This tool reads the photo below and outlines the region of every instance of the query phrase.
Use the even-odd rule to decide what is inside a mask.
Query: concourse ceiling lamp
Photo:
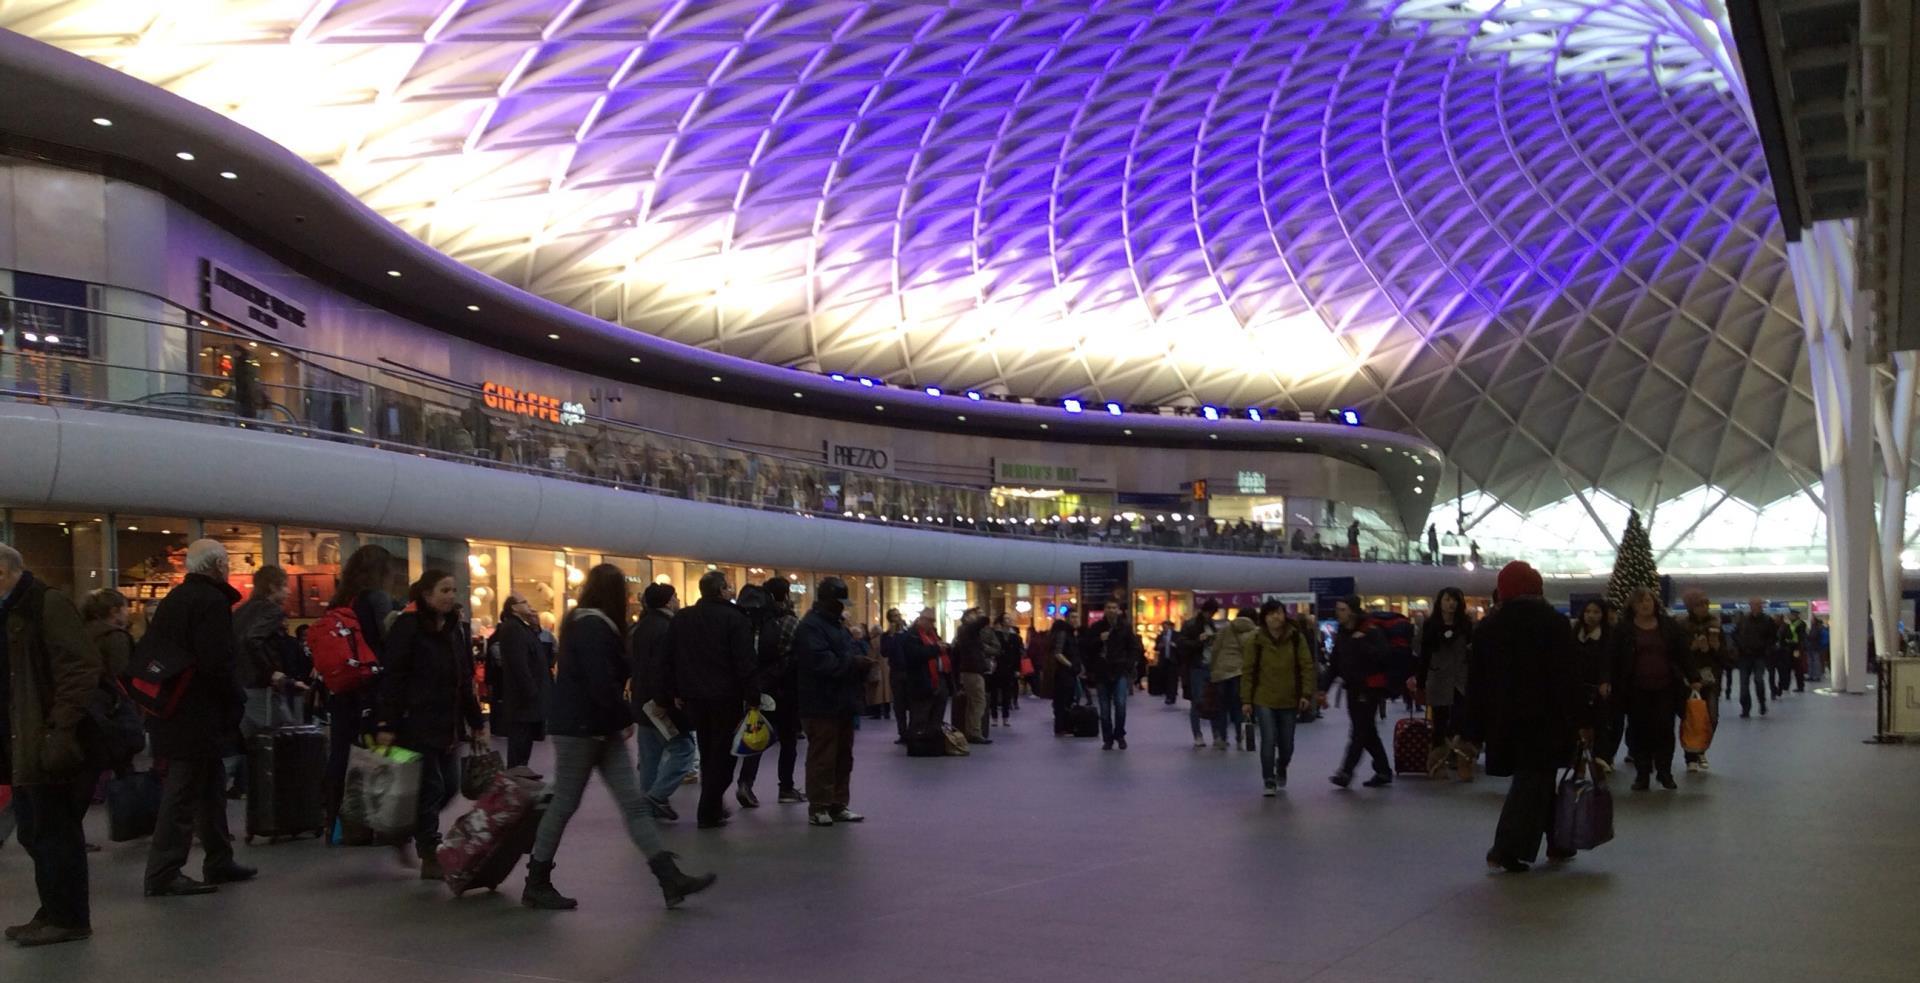
[[[154,31],[150,4],[110,0],[0,1],[0,25],[196,101],[284,146],[409,234],[471,268],[639,331],[772,364],[860,365],[869,379],[971,378],[995,392],[1073,387],[1142,415],[1155,403],[1265,421],[1325,407],[1430,439],[1447,454],[1501,441],[1500,455],[1465,455],[1464,478],[1525,514],[1565,497],[1537,474],[1591,471],[1589,447],[1643,439],[1656,453],[1591,475],[1595,489],[1627,502],[1690,492],[1672,473],[1760,505],[1800,491],[1795,474],[1820,472],[1812,399],[1796,388],[1804,337],[1761,147],[1718,4],[1700,0],[1419,0],[1257,3],[1081,4],[1059,18],[1017,4],[701,3],[637,0],[468,4],[226,0],[218,17],[178,18]],[[1599,387],[1567,396],[1539,355],[1664,332],[1702,349],[1675,413],[1629,424],[1633,387]],[[1433,399],[1563,407],[1567,413],[1442,417],[1423,412]],[[830,12],[836,58],[816,61],[738,56],[738,51],[817,51],[822,20],[780,11]],[[962,92],[953,100],[906,98],[876,65],[914,65],[915,83]],[[431,24],[367,19],[373,9],[457,9]],[[1652,367],[1653,354],[1614,343],[1623,374]],[[261,66],[300,65],[299,85],[263,84]],[[1055,181],[1032,178],[1039,145],[1056,147]],[[1454,240],[1463,219],[1487,227],[1471,249]],[[791,123],[798,104],[809,120],[862,119],[859,128]],[[641,253],[659,258],[615,279],[603,274]],[[904,206],[876,236],[876,201]],[[1206,113],[1165,92],[1208,92]],[[1732,418],[1732,396],[1769,412]],[[1134,84],[1141,64],[1154,65],[1159,85]],[[474,121],[449,141],[448,120]],[[456,200],[418,207],[451,187]]]

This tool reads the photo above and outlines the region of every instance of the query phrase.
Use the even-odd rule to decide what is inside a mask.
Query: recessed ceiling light
[[[641,356],[630,356],[629,361],[636,364],[641,362]]]
[[[1294,439],[1296,443],[1304,443],[1304,438],[1296,436]]]
[[[1128,435],[1132,435],[1134,430],[1129,429],[1124,429],[1122,434]]]
[[[546,336],[551,340],[559,340],[560,336],[558,333],[550,333]]]
[[[1041,429],[1046,430],[1050,429],[1050,424],[1042,423],[1039,425]]]
[[[175,154],[176,158],[183,161],[192,161],[196,159],[193,153],[186,151],[180,151]]]
[[[885,407],[881,404],[875,404],[874,410],[883,412]]]
[[[1217,440],[1219,435],[1210,433],[1208,436],[1211,439]]]
[[[230,171],[222,171],[219,175],[221,178],[229,180],[234,180],[238,177],[237,173]]]
[[[391,269],[386,271],[386,274],[390,277],[398,278],[402,276],[401,271]]]
[[[91,119],[95,125],[103,127],[109,127],[113,125],[112,121],[110,119],[103,117],[95,117]]]
[[[965,422],[968,418],[964,415],[957,415],[957,420],[961,422]]]
[[[721,376],[715,375],[711,377],[711,382],[719,383],[723,381]]]
[[[473,312],[478,312],[480,309],[479,305],[474,304],[465,305],[467,310]]]
[[[799,391],[795,391],[793,394],[793,398],[803,398],[803,393]]]

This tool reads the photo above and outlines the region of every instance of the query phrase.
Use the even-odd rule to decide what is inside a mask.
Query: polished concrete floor
[[[557,882],[583,904],[573,913],[530,913],[505,894],[450,899],[443,887],[409,879],[386,849],[334,850],[306,841],[241,849],[263,878],[208,898],[145,900],[138,896],[144,843],[110,845],[93,864],[96,936],[89,942],[40,950],[0,949],[0,981],[392,981],[1053,981],[1210,980],[1415,981],[1907,981],[1920,980],[1920,931],[1912,926],[1920,863],[1920,748],[1869,746],[1871,701],[1811,694],[1790,697],[1766,719],[1724,721],[1709,777],[1683,777],[1679,792],[1618,793],[1618,840],[1564,868],[1493,878],[1481,864],[1505,783],[1441,784],[1407,778],[1388,790],[1335,791],[1324,779],[1341,745],[1343,720],[1304,725],[1291,788],[1278,799],[1261,798],[1252,754],[1191,749],[1184,713],[1143,698],[1134,702],[1132,751],[1102,753],[1095,741],[1053,739],[1044,706],[1030,701],[996,743],[968,759],[905,759],[882,726],[863,730],[855,776],[855,804],[872,818],[859,828],[809,829],[801,807],[768,804],[721,832],[697,832],[685,821],[665,835],[693,868],[719,870],[720,885],[670,914],[620,830],[605,790],[593,790],[561,849]],[[0,852],[0,919],[23,921],[33,908],[29,866],[16,844]]]

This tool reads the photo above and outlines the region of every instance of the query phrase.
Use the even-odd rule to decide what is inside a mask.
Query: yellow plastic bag
[[[1701,753],[1706,751],[1711,743],[1713,732],[1708,705],[1700,693],[1696,691],[1691,693],[1686,703],[1680,733],[1680,742],[1684,751],[1691,753]]]
[[[736,731],[733,743],[733,754],[738,757],[754,757],[768,749],[774,743],[774,733],[765,716],[759,708],[749,710]]]

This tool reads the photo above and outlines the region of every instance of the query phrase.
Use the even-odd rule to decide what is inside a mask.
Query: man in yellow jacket
[[[1264,795],[1271,797],[1287,784],[1287,771],[1294,750],[1294,735],[1298,714],[1311,706],[1317,672],[1309,640],[1298,631],[1281,602],[1269,600],[1259,610],[1259,627],[1245,640],[1244,712],[1256,722]]]

